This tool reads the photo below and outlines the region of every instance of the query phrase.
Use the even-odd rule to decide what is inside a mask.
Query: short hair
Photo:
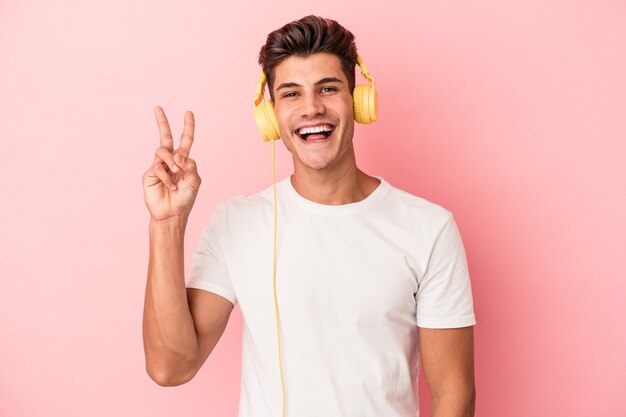
[[[322,18],[314,15],[310,15],[287,24],[281,28],[273,31],[267,36],[266,43],[261,47],[258,60],[266,76],[271,98],[274,101],[273,88],[275,77],[275,67],[290,56],[307,57],[316,53],[328,53],[333,54],[339,58],[344,73],[347,79],[350,93],[355,87],[355,66],[357,62],[357,52],[354,35],[334,20]]]

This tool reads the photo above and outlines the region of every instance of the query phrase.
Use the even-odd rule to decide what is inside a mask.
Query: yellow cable
[[[274,236],[273,275],[273,288],[275,312],[277,335],[278,357],[282,391],[282,417],[286,417],[286,399],[285,386],[283,376],[280,335],[279,318],[277,301],[276,290],[276,258],[277,236],[277,209],[276,192],[275,169],[275,140],[272,140],[272,170],[273,192],[274,222]]]

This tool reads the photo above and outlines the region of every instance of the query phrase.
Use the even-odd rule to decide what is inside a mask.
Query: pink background
[[[178,388],[160,388],[145,374],[141,329],[148,251],[148,213],[143,201],[141,178],[151,163],[159,140],[151,108],[162,104],[178,137],[185,109],[196,112],[197,135],[192,154],[204,179],[186,234],[186,271],[190,270],[191,254],[218,200],[253,192],[270,185],[270,146],[261,142],[250,113],[259,69],[255,59],[268,31],[310,13],[337,19],[355,34],[359,48],[380,90],[380,122],[356,130],[357,157],[363,170],[452,210],[461,229],[472,275],[476,314],[477,416],[626,416],[626,310],[623,299],[626,292],[626,3],[622,1],[463,1],[343,2],[323,0],[310,7],[293,1],[223,2],[218,6],[199,1],[4,1],[0,2],[0,167],[1,173],[0,416],[236,416],[239,395],[241,316],[237,307],[221,342],[194,380]],[[291,173],[291,158],[279,142],[278,179]],[[422,378],[421,398],[429,394]],[[422,402],[423,415],[427,417],[428,401]]]

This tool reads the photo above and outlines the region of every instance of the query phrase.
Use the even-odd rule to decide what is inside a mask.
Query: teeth
[[[324,132],[329,132],[332,130],[332,126],[328,125],[323,125],[321,126],[307,127],[299,129],[298,133],[302,135],[305,134],[310,134]]]

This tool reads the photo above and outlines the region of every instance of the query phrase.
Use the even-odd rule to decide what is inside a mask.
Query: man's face
[[[354,163],[354,155],[352,141],[354,127],[352,93],[349,88],[347,79],[341,68],[341,62],[337,56],[326,53],[316,53],[305,58],[293,56],[289,57],[275,67],[274,92],[276,114],[282,139],[288,150],[292,153],[295,172],[300,169],[327,170],[335,169],[343,163]]]

